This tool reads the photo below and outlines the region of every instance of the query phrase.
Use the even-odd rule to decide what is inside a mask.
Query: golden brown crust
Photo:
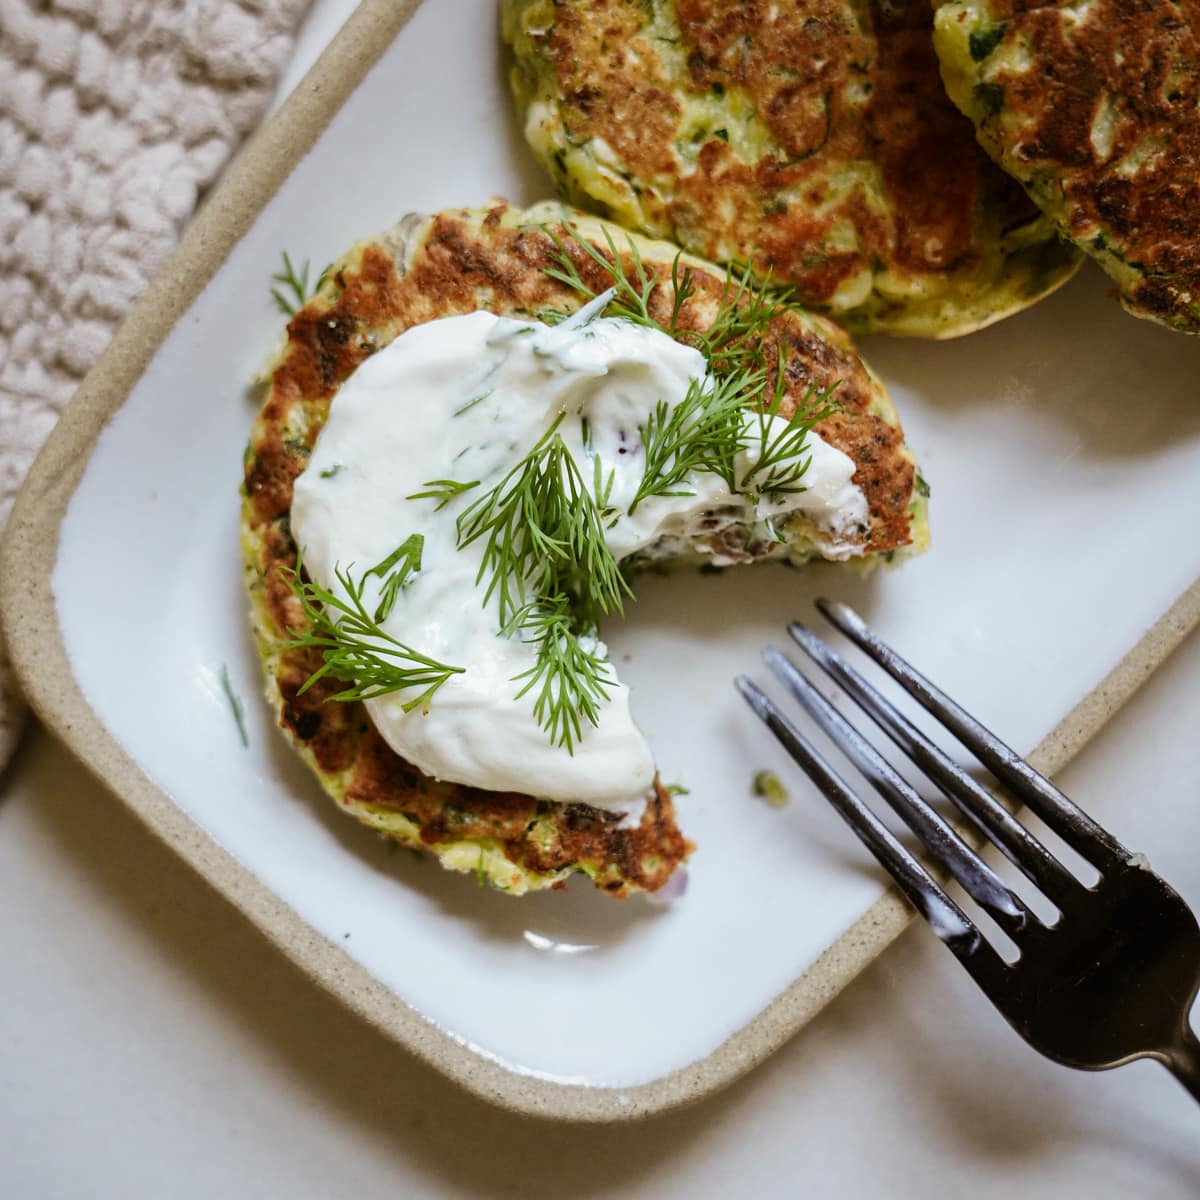
[[[859,193],[824,213],[796,204],[766,220],[756,258],[781,278],[797,283],[806,299],[827,304],[839,279],[878,258],[907,272],[934,273],[973,268],[979,257],[973,234],[978,172],[991,173],[965,122],[943,94],[930,37],[932,13],[926,0],[897,5],[871,3],[859,21],[841,0],[779,5],[763,0],[676,0],[692,86],[698,90],[742,86],[787,158],[737,164],[726,143],[711,143],[696,175],[680,184],[694,205],[710,205],[736,187],[752,199],[786,188],[813,190],[812,200],[821,205],[830,165],[872,160],[881,166],[887,208],[864,204]],[[862,241],[854,254],[829,255],[827,240],[839,220],[849,213]],[[1013,188],[1014,219],[1035,212]],[[748,205],[743,220],[753,220]]]
[[[1083,10],[1028,0],[993,0],[985,7],[996,37],[974,74],[980,81],[966,103],[998,158],[1059,221],[1065,233],[1098,258],[1120,283],[1129,309],[1189,332],[1200,332],[1200,4],[1195,0],[1094,0]]]
[[[519,794],[492,792],[429,779],[393,752],[372,727],[363,737],[345,797],[346,803],[398,809],[420,828],[420,838],[429,847],[448,840],[499,842],[507,859],[538,875],[553,875],[585,862],[600,866],[596,884],[612,894],[624,895],[636,887],[652,892],[662,885],[691,848],[676,825],[672,798],[659,783],[638,825],[622,828],[621,815],[580,804],[556,805]]]
[[[555,244],[542,230],[501,224],[506,208],[497,204],[482,221],[468,213],[443,213],[434,217],[406,270],[398,268],[386,244],[364,242],[314,300],[295,315],[254,432],[245,468],[246,519],[263,612],[273,640],[303,626],[303,614],[288,582],[297,557],[288,522],[294,480],[304,468],[335,391],[365,357],[415,323],[483,308],[506,313],[578,307],[581,297],[545,274]],[[320,664],[306,651],[284,649],[271,659],[281,723],[343,805],[357,812],[395,811],[413,824],[425,846],[484,841],[499,846],[508,861],[535,875],[552,877],[584,864],[599,886],[616,895],[660,888],[691,849],[675,824],[672,798],[660,787],[635,828],[622,828],[620,816],[579,805],[559,805],[432,780],[394,754],[370,724],[361,704],[328,702],[339,686],[325,679],[304,693],[300,688]],[[867,547],[886,551],[908,543],[913,470],[899,430],[871,410],[880,392],[840,330],[818,318],[788,317],[775,330],[788,346],[788,413],[810,385],[838,384],[843,410],[820,425],[821,434],[856,458],[873,517]],[[681,310],[682,327],[703,329],[724,287],[723,275],[697,271],[695,296]],[[655,315],[667,321],[671,311],[669,266],[648,264],[663,281],[652,298]],[[598,266],[577,250],[576,267],[598,292],[605,287]]]

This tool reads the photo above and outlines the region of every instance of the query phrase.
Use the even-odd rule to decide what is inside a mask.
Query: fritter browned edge
[[[989,161],[974,139],[972,127],[944,94],[932,45],[932,8],[928,0],[851,5],[839,0],[777,5],[769,0],[675,0],[680,39],[687,56],[686,88],[698,96],[743,88],[775,144],[757,163],[743,162],[726,142],[714,137],[701,144],[694,170],[680,175],[671,153],[680,110],[670,83],[657,69],[654,54],[626,52],[647,19],[641,3],[557,3],[545,47],[554,65],[564,120],[579,144],[599,137],[613,147],[625,171],[646,183],[673,176],[667,219],[688,247],[713,260],[733,255],[797,289],[805,305],[827,306],[840,284],[874,262],[906,278],[968,279],[981,262],[977,223],[981,200],[1000,211],[999,228],[1013,229],[1038,218],[1036,206]],[[887,212],[865,202],[860,186],[827,211],[829,189],[841,173],[865,160],[879,164]],[[857,248],[837,248],[829,233],[841,220],[848,220],[862,240]],[[847,99],[853,83],[867,97],[856,105]]]
[[[267,610],[280,636],[304,626],[304,616],[287,580],[297,558],[288,520],[294,481],[303,470],[338,387],[362,361],[412,324],[476,310],[530,314],[547,307],[575,309],[581,297],[544,274],[554,243],[541,230],[502,228],[505,205],[495,205],[480,226],[465,213],[439,213],[403,274],[385,246],[366,243],[356,267],[347,265],[289,322],[284,349],[247,453],[245,483],[250,523],[261,542],[259,570]],[[620,828],[620,816],[579,804],[553,805],[517,794],[492,792],[431,779],[395,754],[371,725],[361,704],[328,701],[339,685],[326,679],[301,695],[300,688],[321,663],[316,653],[288,649],[279,658],[276,678],[282,699],[279,723],[309,754],[320,775],[345,780],[342,803],[393,807],[419,826],[424,844],[484,838],[499,843],[509,860],[539,875],[568,869],[584,860],[596,866],[596,884],[615,895],[660,888],[692,849],[676,826],[672,799],[660,783],[638,827]],[[851,348],[833,345],[790,318],[772,331],[787,347],[788,394],[783,411],[789,414],[810,384],[823,388],[837,382],[842,411],[822,422],[817,431],[860,463],[855,480],[867,495],[872,517],[867,550],[881,553],[907,544],[914,469],[900,452],[902,432],[869,411],[873,383]],[[682,307],[680,326],[694,329],[723,288],[724,275],[696,272],[697,297]],[[660,282],[651,300],[656,318],[669,320],[673,296],[668,268],[648,263]],[[606,281],[597,265],[573,247],[576,268],[594,290],[603,290]],[[846,343],[845,335],[829,325],[830,335]]]
[[[1002,104],[1021,119],[1020,141],[1006,150],[1024,179],[1034,172],[1050,172],[1061,193],[1052,207],[1067,206],[1066,232],[1085,249],[1108,252],[1135,270],[1140,278],[1123,291],[1128,307],[1181,330],[1200,333],[1200,5],[1193,0],[1092,0],[1085,22],[1066,24],[1059,5],[1017,0],[991,0],[990,9],[1007,42],[1024,42],[1033,60],[1030,70],[1002,74],[995,85],[1003,90]],[[1115,139],[1109,154],[1098,156],[1089,137],[1099,107],[1110,100],[1116,105]],[[1126,155],[1147,142],[1162,147],[1132,178],[1113,167]]]

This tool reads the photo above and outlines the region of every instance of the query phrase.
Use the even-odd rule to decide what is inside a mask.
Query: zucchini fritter
[[[1200,333],[1200,4],[1193,0],[1093,0],[1088,3],[1035,3],[1028,0],[954,0],[937,9],[935,43],[950,96],[976,124],[980,142],[1072,240],[1093,257],[1117,283],[1126,310],[1181,332]]]
[[[362,704],[328,700],[342,686],[326,678],[301,696],[300,687],[320,665],[311,652],[288,648],[289,632],[303,627],[303,611],[288,581],[298,553],[288,524],[294,481],[304,469],[338,387],[363,360],[414,324],[480,309],[527,317],[575,311],[585,298],[546,274],[556,246],[541,226],[561,228],[565,217],[593,244],[603,247],[599,222],[551,204],[524,213],[497,202],[488,210],[458,210],[406,219],[387,234],[362,241],[324,273],[317,293],[292,319],[271,371],[268,395],[256,421],[246,456],[242,540],[256,636],[266,672],[268,697],[286,733],[333,799],[358,819],[402,843],[433,851],[447,868],[477,873],[511,895],[558,885],[573,872],[582,872],[613,896],[659,889],[692,849],[676,825],[672,799],[660,785],[637,827],[623,827],[621,814],[467,787],[426,777],[390,749],[370,723]],[[864,552],[877,557],[922,549],[926,541],[925,503],[915,486],[915,468],[884,390],[857,357],[846,334],[822,318],[787,309],[771,332],[786,354],[787,416],[809,388],[837,384],[841,409],[815,426],[820,435],[855,459],[871,522],[861,533]],[[681,310],[681,328],[705,329],[725,288],[724,272],[692,262],[696,292]],[[672,312],[671,267],[676,247],[638,240],[642,260],[658,281],[650,301],[657,320]],[[601,269],[567,238],[579,274],[598,292],[606,287]]]
[[[823,309],[856,332],[872,331],[938,338],[959,336],[1021,310],[1063,282],[1078,266],[1079,255],[976,145],[971,128],[945,96],[931,42],[930,0],[743,0],[504,0],[504,35],[516,54],[511,79],[525,135],[538,159],[568,199],[634,229],[669,238],[713,262],[746,262],[778,284],[792,285],[802,305]]]

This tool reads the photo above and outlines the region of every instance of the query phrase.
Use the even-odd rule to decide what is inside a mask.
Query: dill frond
[[[718,475],[732,492],[736,490],[736,458],[744,444],[745,416],[749,402],[762,391],[762,371],[749,371],[692,383],[682,402],[673,408],[660,400],[640,430],[645,460],[644,475],[627,511],[631,516],[642,501],[652,496],[687,496],[695,493],[684,485],[690,474],[703,470]]]
[[[627,270],[609,229],[602,230],[610,254],[606,255],[567,220],[562,226],[571,242],[609,277],[616,295],[603,312],[655,328],[702,352],[709,366],[709,386],[693,385],[681,404],[672,409],[660,402],[639,431],[646,459],[645,475],[628,510],[630,514],[649,496],[678,496],[692,494],[684,484],[691,471],[710,471],[721,477],[731,491],[776,495],[798,492],[812,458],[802,456],[812,427],[837,409],[830,401],[838,383],[819,393],[810,387],[784,432],[770,433],[772,417],[778,416],[786,390],[786,346],[773,332],[779,320],[795,307],[791,290],[774,288],[769,277],[758,281],[747,264],[739,272],[727,267],[717,313],[704,332],[679,327],[684,306],[696,295],[695,276],[677,253],[671,265],[672,311],[666,326],[650,316],[650,299],[659,280],[645,267],[633,237],[626,235],[632,271]],[[598,295],[583,279],[563,237],[543,225],[555,248],[545,273],[591,300]],[[757,444],[756,464],[745,481],[736,480],[734,463],[739,452],[752,452]],[[758,436],[747,431],[744,412],[758,411]]]
[[[276,286],[271,289],[271,295],[279,311],[290,318],[309,300],[308,280],[309,272],[309,263],[306,259],[298,272],[286,250],[282,254],[283,269],[271,277]],[[324,271],[317,287],[324,278]]]
[[[626,233],[627,250],[633,269],[628,271],[609,228],[602,230],[609,251],[608,256],[566,220],[561,225],[571,243],[607,275],[615,294],[602,315],[626,319],[656,329],[703,352],[713,375],[730,375],[762,369],[765,378],[768,364],[764,347],[771,344],[770,327],[794,305],[791,290],[775,288],[769,279],[758,281],[747,264],[738,274],[727,268],[717,314],[704,332],[680,326],[684,306],[697,295],[693,269],[681,263],[682,250],[676,253],[671,266],[672,312],[666,325],[651,317],[650,300],[659,281],[655,272],[646,269],[634,238]],[[551,227],[541,226],[555,246],[550,256],[554,266],[542,268],[544,273],[590,300],[600,295],[584,281],[564,239]]]
[[[624,596],[632,594],[604,538],[603,515],[605,491],[598,467],[592,484],[602,495],[590,489],[558,430],[561,414],[534,447],[492,488],[458,516],[457,527],[459,548],[485,538],[477,583],[486,583],[483,604],[498,596],[501,626],[505,626],[530,597],[565,594],[583,620],[598,621],[600,615],[622,612]]]
[[[611,256],[607,257],[572,225],[564,222],[564,227],[579,249],[610,276],[614,295],[605,308],[604,315],[624,318],[639,324],[658,327],[649,312],[650,298],[657,284],[656,275],[646,271],[636,244],[632,238],[626,235],[633,267],[633,279],[626,271],[612,235],[606,226],[603,231]],[[544,268],[544,273],[593,300],[599,294],[590,289],[583,280],[562,238],[550,228],[542,227],[556,247],[551,257],[557,266]]]
[[[411,576],[420,570],[425,538],[420,534],[413,534],[386,558],[365,573],[360,587],[364,585],[367,578],[373,575],[382,580],[381,599],[374,616],[375,623],[382,623],[391,612],[400,590],[410,582]]]
[[[405,712],[428,706],[434,694],[451,675],[463,673],[464,668],[441,663],[391,636],[381,626],[382,616],[370,614],[363,601],[366,578],[385,569],[396,568],[384,583],[385,596],[393,578],[399,580],[392,589],[392,600],[414,569],[419,569],[420,553],[419,535],[411,537],[389,557],[354,581],[349,569],[335,566],[334,575],[346,593],[346,600],[315,581],[303,580],[300,556],[288,582],[300,602],[308,627],[306,631],[287,630],[291,636],[284,649],[312,649],[321,652],[323,663],[298,690],[301,695],[326,675],[350,685],[330,698],[340,701],[363,700],[411,689],[421,689],[418,695],[402,704]]]
[[[784,367],[782,345],[770,336],[773,326],[794,306],[790,291],[774,289],[769,280],[757,281],[747,265],[739,275],[734,275],[732,268],[727,269],[720,304],[716,315],[705,332],[687,331],[680,337],[702,351],[714,374],[721,375],[748,370],[762,370],[765,382],[770,366],[765,348],[773,345],[776,350],[776,378],[782,380]]]
[[[438,503],[434,511],[439,511],[459,495],[481,485],[479,480],[464,482],[448,479],[440,479],[425,482],[423,486],[426,490],[408,495],[405,499],[412,500],[427,498],[436,499]]]
[[[497,483],[460,513],[456,523],[458,548],[483,541],[477,584],[482,587],[485,607],[496,597],[502,633],[538,644],[537,664],[515,678],[524,682],[517,697],[535,692],[534,716],[555,743],[573,752],[585,720],[595,725],[611,679],[605,658],[596,650],[595,631],[602,616],[622,612],[624,598],[632,593],[605,539],[604,531],[619,515],[610,503],[616,471],[605,473],[599,457],[592,454],[591,480],[587,479],[559,433],[561,414],[532,448]],[[479,484],[438,479],[410,498],[439,499],[438,508]],[[585,447],[590,454],[590,440],[585,430]]]
[[[607,658],[600,653],[594,630],[581,636],[573,627],[574,618],[567,597],[560,594],[530,602],[515,613],[506,632],[525,634],[523,640],[537,644],[538,656],[535,665],[515,678],[517,682],[525,681],[515,698],[534,693],[533,712],[536,720],[549,734],[553,743],[572,753],[582,734],[582,720],[598,725],[600,705],[606,701],[615,682]]]
[[[781,383],[769,404],[755,413],[756,432],[749,442],[756,463],[740,482],[739,489],[743,494],[776,496],[806,491],[802,481],[811,463],[811,454],[804,458],[809,437],[815,425],[838,411],[839,407],[833,399],[838,383],[819,391],[811,384],[785,426],[772,433],[773,418],[778,417],[784,396]]]

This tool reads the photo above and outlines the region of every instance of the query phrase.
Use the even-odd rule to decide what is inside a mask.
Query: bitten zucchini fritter
[[[659,785],[639,825],[625,828],[620,814],[429,779],[391,750],[370,723],[363,705],[328,700],[341,685],[327,679],[300,695],[300,688],[320,664],[312,652],[286,648],[290,631],[302,628],[304,615],[288,581],[298,553],[288,524],[294,480],[303,471],[339,386],[363,360],[414,324],[480,309],[528,317],[574,311],[584,298],[546,274],[555,246],[541,226],[558,227],[567,215],[579,233],[601,247],[600,223],[552,204],[523,213],[498,202],[486,210],[457,210],[407,219],[383,236],[363,240],[324,273],[317,294],[293,317],[270,373],[268,392],[246,452],[242,543],[256,635],[266,672],[268,696],[284,730],[332,798],[358,819],[402,843],[433,851],[447,868],[476,873],[511,895],[561,884],[572,872],[582,872],[614,896],[659,889],[692,849],[676,825],[672,797]],[[838,383],[840,410],[817,425],[817,432],[859,464],[855,480],[869,499],[870,523],[859,532],[866,555],[887,557],[922,549],[927,538],[925,503],[898,421],[881,385],[859,359],[845,333],[824,319],[788,309],[772,329],[772,340],[785,347],[788,392],[785,416],[810,388]],[[693,262],[694,296],[683,308],[680,327],[704,329],[726,287],[724,272]],[[671,265],[676,248],[639,239],[641,259],[659,280],[651,299],[656,318],[668,319],[672,309]],[[567,239],[580,274],[598,293],[607,286],[602,270]]]

